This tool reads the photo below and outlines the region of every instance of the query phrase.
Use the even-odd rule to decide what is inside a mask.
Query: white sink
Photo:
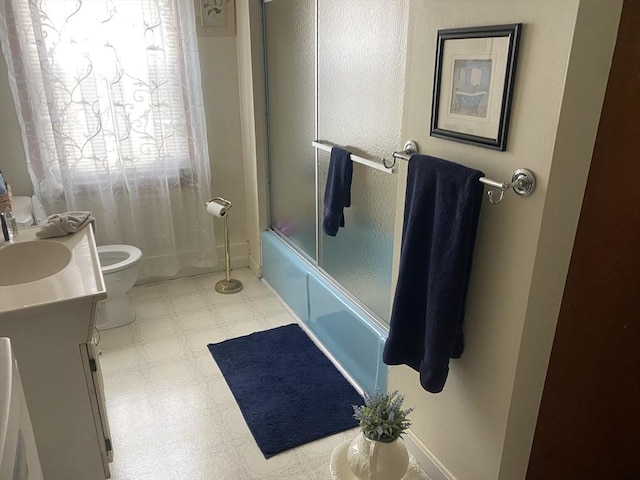
[[[38,239],[35,234],[39,227],[21,228],[18,235],[10,242],[0,243],[0,318],[10,312],[80,299],[100,300],[107,297],[91,227],[86,227],[74,234],[50,239]]]
[[[71,251],[63,244],[51,241],[42,240],[9,244],[0,250],[0,286],[8,286],[27,283],[42,279],[58,273],[68,265],[71,258]]]

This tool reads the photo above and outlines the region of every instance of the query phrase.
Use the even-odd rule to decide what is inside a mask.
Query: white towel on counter
[[[39,238],[50,238],[63,236],[76,233],[90,223],[95,226],[95,219],[89,211],[71,211],[60,214],[55,214],[48,216],[46,221],[35,234]]]

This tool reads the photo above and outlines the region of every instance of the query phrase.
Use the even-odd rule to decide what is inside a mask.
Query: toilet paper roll
[[[228,210],[228,207],[220,204],[214,201],[209,201],[206,206],[207,213],[211,215],[219,218],[223,218],[226,214]]]

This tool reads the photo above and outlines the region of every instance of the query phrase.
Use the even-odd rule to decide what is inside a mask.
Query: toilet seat
[[[140,261],[142,257],[142,253],[141,250],[134,246],[128,245],[120,245],[116,244],[97,247],[99,257],[101,262],[103,275],[114,273],[123,270]],[[108,263],[113,259],[114,263]]]

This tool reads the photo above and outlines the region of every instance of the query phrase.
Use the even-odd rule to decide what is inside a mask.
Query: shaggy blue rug
[[[209,350],[220,368],[261,451],[266,459],[284,451],[356,426],[358,422],[353,417],[352,405],[361,405],[363,401],[360,395],[310,339],[298,325],[293,324],[208,345]]]

